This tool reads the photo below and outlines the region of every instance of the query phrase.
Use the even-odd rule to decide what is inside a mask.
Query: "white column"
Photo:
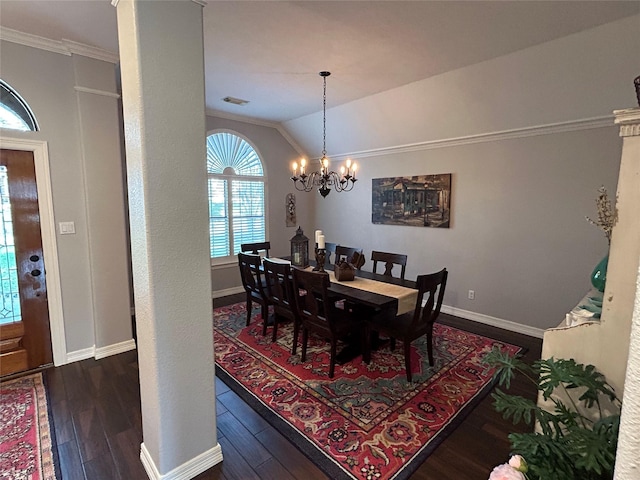
[[[129,197],[134,288],[138,342],[143,430],[141,458],[150,478],[192,478],[223,459],[216,435],[213,338],[206,173],[202,5],[192,1],[166,1],[120,0],[117,5]]]
[[[635,282],[627,282],[625,293],[629,291],[633,302],[631,329],[625,381],[621,422],[614,477],[615,480],[634,480],[640,478],[640,424],[640,269],[638,265],[638,249],[640,245],[639,229],[627,231],[628,252],[627,265],[634,266]],[[624,138],[622,156],[631,165],[623,179],[622,172],[619,183],[624,182],[628,190],[618,193],[631,199],[635,221],[638,222],[638,208],[640,204],[640,109],[616,111],[616,123],[621,125],[620,135]]]

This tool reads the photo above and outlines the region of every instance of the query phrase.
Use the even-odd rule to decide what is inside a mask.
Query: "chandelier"
[[[348,191],[352,190],[355,183],[357,181],[356,176],[357,164],[349,159],[346,160],[345,165],[340,168],[340,173],[329,170],[329,160],[326,155],[326,79],[331,73],[327,71],[323,71],[318,73],[323,79],[323,148],[319,171],[306,172],[307,164],[306,159],[301,158],[299,167],[300,171],[298,176],[298,165],[295,161],[292,166],[293,174],[291,178],[297,190],[308,192],[317,187],[320,194],[323,198],[329,194],[332,188],[339,192]]]

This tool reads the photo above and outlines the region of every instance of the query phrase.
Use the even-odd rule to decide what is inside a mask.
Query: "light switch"
[[[71,234],[75,234],[75,223],[71,221],[72,222],[59,222],[59,233],[62,235]]]

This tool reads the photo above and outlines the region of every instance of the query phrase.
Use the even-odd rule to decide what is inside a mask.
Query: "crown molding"
[[[48,51],[65,55],[70,56],[71,52],[59,41],[55,41],[47,38],[3,27],[0,30],[0,40],[2,40]]]
[[[333,160],[339,160],[349,158],[353,159],[435,149],[489,142],[521,138],[599,128],[610,127],[614,125],[612,115],[596,117],[520,128],[445,139],[435,140],[410,144],[332,155]]]
[[[95,47],[64,39],[59,41],[3,27],[0,30],[0,40],[6,41],[22,45],[68,56],[74,55],[79,55],[116,64],[120,61],[118,55],[112,52]]]
[[[191,0],[192,2],[200,5],[204,7],[207,6],[207,2],[203,0]],[[112,6],[117,7],[118,4],[120,0],[112,0],[111,2]]]
[[[640,108],[634,108],[630,109],[618,110],[614,111],[615,119],[615,123],[620,126],[620,131],[619,135],[622,137],[635,136],[640,136]]]
[[[65,39],[63,39],[62,43],[68,50],[72,54],[80,55],[91,58],[115,64],[119,64],[119,54],[96,47],[80,43]]]
[[[209,116],[252,124],[276,129],[295,150],[300,155],[306,158],[307,156],[304,150],[284,128],[281,123],[265,121],[252,117],[248,117],[216,110],[206,109],[205,114]]]

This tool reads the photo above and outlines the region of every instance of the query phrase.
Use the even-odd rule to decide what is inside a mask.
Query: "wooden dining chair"
[[[359,337],[363,345],[364,359],[368,360],[369,345],[367,341],[368,337],[364,320],[353,316],[344,310],[336,308],[335,303],[336,299],[329,296],[328,289],[330,283],[329,274],[309,271],[293,268],[293,277],[294,295],[297,314],[301,322],[302,332],[302,344],[301,361],[305,363],[306,357],[309,331],[313,332],[324,338],[328,338],[330,342],[330,354],[329,379],[334,377],[338,340],[354,334]]]
[[[270,302],[267,297],[264,289],[265,283],[261,269],[262,260],[260,255],[238,252],[238,260],[242,283],[246,293],[246,304],[247,316],[246,325],[248,326],[250,322],[252,310],[252,302],[258,303],[261,307],[261,313],[263,321],[263,336],[266,332]]]
[[[356,268],[360,269],[364,263],[365,259],[364,260],[363,250],[360,248],[349,247],[337,245],[335,251],[334,265],[340,264],[340,261],[345,260],[348,262],[353,263]]]
[[[291,267],[289,263],[279,262],[264,258],[263,263],[266,287],[265,291],[267,298],[274,308],[274,314],[272,338],[272,342],[276,342],[278,325],[280,319],[286,319],[293,322],[294,332],[292,354],[296,354],[299,327],[299,323],[294,303],[293,292],[293,282],[292,278]]]
[[[408,382],[412,382],[412,376],[410,356],[410,347],[412,341],[426,335],[429,365],[434,366],[433,349],[433,325],[440,313],[448,275],[446,268],[436,273],[418,276],[416,282],[418,290],[418,296],[414,311],[396,317],[392,322],[386,321],[376,321],[374,317],[369,323],[369,329],[385,334],[391,338],[390,347],[392,351],[395,347],[395,339],[403,340],[406,373]]]
[[[373,273],[377,273],[378,262],[384,263],[384,271],[382,275],[393,276],[392,270],[395,265],[399,265],[401,268],[399,278],[404,279],[408,255],[376,251],[372,251],[371,259],[373,262]]]
[[[269,257],[270,244],[269,240],[264,242],[246,243],[241,244],[241,252],[250,253],[257,255],[262,251],[264,251],[266,257]]]

